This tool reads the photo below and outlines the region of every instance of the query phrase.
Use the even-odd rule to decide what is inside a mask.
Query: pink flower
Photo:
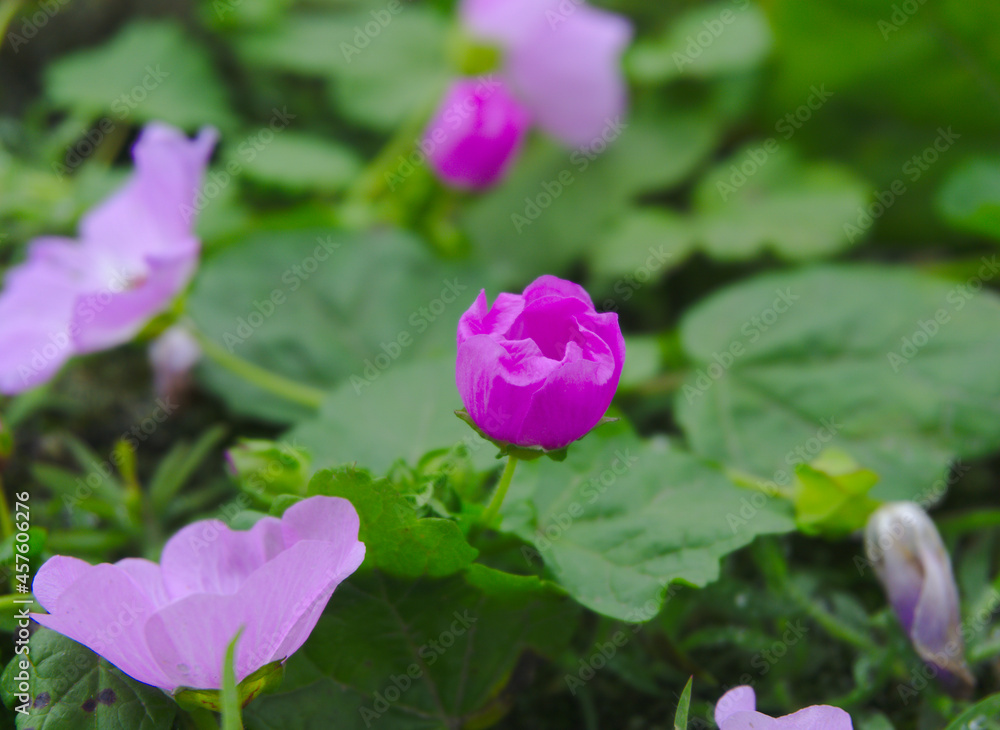
[[[571,146],[587,146],[594,142],[612,119],[624,112],[627,94],[621,67],[621,56],[632,36],[631,23],[622,16],[591,7],[582,2],[567,3],[562,0],[464,0],[459,8],[462,20],[473,35],[498,45],[504,54],[501,73],[515,93],[531,111],[536,123],[545,131]]]
[[[727,692],[718,702],[715,709],[715,721],[721,730],[852,730],[852,722],[850,716],[842,709],[830,706],[820,705],[811,706],[789,715],[774,718],[755,711],[756,700],[753,688],[749,686],[739,686]]]
[[[530,123],[530,115],[511,94],[502,81],[484,79],[462,79],[454,82],[425,134],[425,146],[428,151],[428,161],[436,173],[454,187],[478,189],[490,186],[503,176],[521,145]]]
[[[457,336],[456,384],[469,416],[488,437],[520,446],[539,446],[548,450],[557,450],[584,436],[600,421],[615,395],[625,357],[625,343],[615,313],[597,313],[588,294],[579,285],[546,274],[530,284],[521,295],[501,293],[490,308],[484,290],[460,319]]]
[[[450,89],[431,124],[427,127],[422,146],[437,151],[430,156],[433,169],[449,186],[483,188],[501,179],[516,154],[530,123],[572,147],[590,147],[618,122],[626,107],[627,93],[620,58],[632,36],[631,24],[624,17],[579,3],[562,0],[464,0],[459,7],[462,21],[472,36],[500,48],[502,60],[498,75],[457,81]],[[449,122],[449,110],[465,105],[476,110],[467,120]]]
[[[350,501],[317,495],[291,506],[281,519],[265,516],[249,531],[235,531],[216,519],[189,524],[165,544],[160,564],[132,557],[113,564],[91,565],[73,557],[55,556],[42,566],[33,583],[33,593],[49,614],[33,614],[34,620],[92,649],[136,680],[173,692],[176,688],[220,689],[225,651],[240,628],[244,629],[235,657],[237,682],[267,664],[287,658],[305,642],[336,587],[361,565],[366,547],[358,541],[359,518]]]
[[[133,150],[136,171],[126,185],[82,218],[79,240],[51,237],[37,239],[30,245],[26,261],[9,272],[0,299],[0,393],[14,394],[48,381],[71,356],[114,347],[130,340],[187,285],[197,265],[200,243],[194,235],[191,213],[205,167],[217,137],[212,129],[203,130],[195,140],[189,140],[178,130],[156,122],[145,127]]]

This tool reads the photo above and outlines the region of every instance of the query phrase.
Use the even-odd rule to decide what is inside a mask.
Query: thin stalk
[[[493,521],[497,516],[509,488],[518,460],[515,456],[509,455],[505,468],[498,483],[497,487],[489,504],[481,519],[481,523],[487,527],[491,525]]]
[[[324,391],[293,381],[240,358],[219,345],[196,328],[191,328],[192,333],[198,341],[205,355],[218,364],[248,382],[268,392],[295,403],[318,410],[325,397]]]

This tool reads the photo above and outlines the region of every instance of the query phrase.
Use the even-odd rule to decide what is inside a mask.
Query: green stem
[[[198,341],[205,355],[221,366],[261,389],[292,402],[317,410],[325,398],[325,394],[322,390],[301,384],[264,369],[233,354],[212,340],[196,328],[191,327],[191,332]]]
[[[481,522],[483,525],[490,526],[498,514],[510,485],[518,460],[515,456],[509,455],[505,468],[492,498],[486,510],[482,515]]]
[[[414,111],[413,115],[403,123],[395,134],[368,165],[344,197],[347,204],[364,204],[374,202],[386,188],[386,173],[392,172],[398,165],[398,158],[407,154],[419,140],[422,131],[433,109],[423,105]]]
[[[0,2],[0,40],[6,38],[7,29],[14,16],[17,12],[21,4],[21,0],[8,0],[8,2]]]

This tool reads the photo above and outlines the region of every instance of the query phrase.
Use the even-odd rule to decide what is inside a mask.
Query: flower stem
[[[207,357],[236,375],[264,390],[287,400],[317,410],[326,396],[323,390],[301,384],[262,368],[231,353],[195,327],[190,327],[191,331]]]
[[[497,516],[510,485],[518,460],[515,456],[509,455],[506,465],[492,498],[481,518],[481,523],[486,526],[489,526]]]

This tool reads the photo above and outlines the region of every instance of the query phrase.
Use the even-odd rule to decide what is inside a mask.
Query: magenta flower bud
[[[499,46],[503,55],[501,74],[541,128],[571,146],[588,146],[594,143],[617,117],[624,113],[627,97],[620,59],[632,36],[632,26],[626,18],[579,2],[568,3],[561,0],[463,0],[460,11],[463,22],[473,35]]]
[[[865,531],[865,549],[893,609],[918,654],[935,673],[943,687],[958,697],[970,693],[975,683],[965,660],[958,592],[948,554],[935,526],[923,509],[911,501],[885,504],[870,516]]]
[[[526,109],[513,97],[503,82],[495,79],[460,79],[453,83],[440,107],[426,130],[422,147],[427,153],[430,166],[441,179],[453,187],[467,189],[484,189],[501,179],[518,152],[530,124],[530,116]]]
[[[717,703],[714,714],[716,723],[721,730],[853,730],[852,721],[848,713],[839,708],[823,705],[814,705],[785,716],[774,718],[756,711],[755,691],[749,686],[738,686],[728,691]]]
[[[203,130],[195,140],[188,140],[180,130],[156,123],[146,126],[133,149],[136,170],[126,185],[82,218],[79,241],[48,236],[31,242],[26,260],[8,272],[0,303],[0,394],[15,394],[50,380],[71,356],[117,346],[130,340],[186,286],[197,265],[200,244],[193,232],[196,199],[203,172],[218,135],[211,129]]]
[[[162,333],[149,347],[148,354],[154,377],[154,389],[158,397],[167,397],[181,394],[189,388],[191,371],[201,358],[203,353],[197,339],[182,325],[175,325]]]
[[[38,622],[90,648],[136,680],[173,692],[180,687],[219,690],[226,649],[241,628],[243,632],[234,657],[237,683],[264,666],[288,657],[304,644],[337,586],[361,565],[366,546],[358,540],[359,518],[350,501],[317,495],[291,506],[281,519],[265,516],[248,531],[235,531],[219,520],[205,520],[186,526],[165,544],[160,564],[130,557],[115,564],[92,565],[73,557],[55,556],[43,565],[32,583],[35,597],[49,613],[31,615]]]
[[[547,275],[534,280],[521,295],[501,293],[490,308],[484,290],[459,320],[457,338],[456,384],[469,417],[484,434],[494,440],[519,446],[558,450],[583,437],[600,421],[615,395],[625,357],[625,345],[615,313],[597,313],[587,292],[577,284]]]

